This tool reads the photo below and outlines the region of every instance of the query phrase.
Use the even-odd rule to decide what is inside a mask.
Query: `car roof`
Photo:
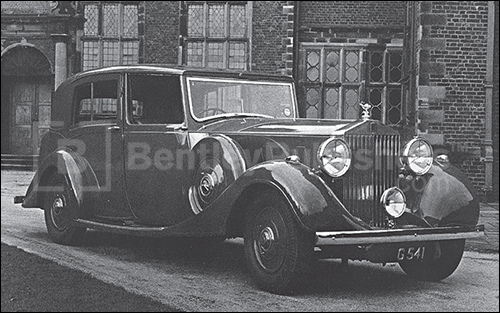
[[[220,69],[215,69],[188,67],[175,65],[153,64],[141,64],[139,65],[124,65],[107,67],[80,72],[72,76],[60,84],[53,96],[52,103],[53,108],[52,112],[54,121],[69,121],[71,117],[71,110],[68,110],[68,104],[72,102],[72,84],[82,78],[89,77],[100,74],[140,73],[149,74],[178,75],[199,76],[225,78],[236,78],[252,80],[261,80],[285,82],[293,82],[293,78],[289,76],[255,72]],[[56,122],[51,124],[54,128],[62,127],[69,127],[63,123]]]
[[[141,64],[139,65],[125,65],[106,67],[84,71],[76,74],[70,79],[73,81],[96,74],[126,73],[147,73],[179,75],[207,76],[214,77],[244,78],[251,79],[261,79],[287,81],[291,81],[293,80],[291,76],[249,71],[243,71],[224,69],[202,68],[190,67],[175,65],[153,64]]]

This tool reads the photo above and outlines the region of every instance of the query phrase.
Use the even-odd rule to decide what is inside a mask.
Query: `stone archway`
[[[52,66],[48,59],[41,51],[30,44],[24,43],[17,43],[6,48],[2,51],[1,62],[1,73],[2,77],[1,88],[1,148],[2,154],[31,155],[38,154],[41,135],[48,131],[50,122],[51,94],[53,87],[53,71]]]

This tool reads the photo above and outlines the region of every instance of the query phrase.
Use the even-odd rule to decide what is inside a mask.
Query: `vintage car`
[[[431,144],[417,137],[403,144],[397,131],[370,118],[370,104],[361,103],[359,120],[300,119],[293,78],[252,73],[149,65],[135,65],[97,69],[77,74],[61,84],[53,96],[51,129],[42,139],[39,167],[25,196],[16,197],[15,202],[26,208],[43,208],[49,236],[58,244],[72,245],[81,243],[87,229],[150,237],[230,238],[243,237],[246,261],[257,286],[272,293],[287,294],[304,284],[313,261],[319,258],[366,260],[378,263],[397,262],[408,275],[420,280],[437,281],[452,275],[461,260],[466,239],[484,235],[484,225],[478,225],[479,203],[471,182],[443,154],[434,158]]]

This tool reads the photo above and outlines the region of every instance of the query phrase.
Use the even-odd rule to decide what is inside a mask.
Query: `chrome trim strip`
[[[433,241],[476,238],[484,236],[484,225],[480,225],[473,228],[452,227],[436,228],[401,229],[393,230],[378,230],[356,231],[322,232],[316,232],[317,240],[316,246],[341,245],[360,245],[373,244],[417,242],[428,241]]]

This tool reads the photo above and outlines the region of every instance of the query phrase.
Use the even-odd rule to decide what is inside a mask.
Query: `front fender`
[[[318,175],[312,172],[310,168],[302,164],[293,164],[283,161],[268,161],[252,167],[246,171],[206,208],[190,220],[175,226],[181,233],[189,235],[198,235],[202,234],[219,235],[227,234],[229,225],[235,216],[239,216],[240,222],[249,201],[258,195],[253,187],[258,186],[277,189],[287,199],[299,224],[305,229],[310,231],[327,230],[367,230],[369,226],[350,214],[331,190]]]
[[[240,179],[236,182],[235,187],[240,190],[245,190],[255,184],[266,184],[279,190],[288,201],[292,207],[298,222],[306,229],[312,231],[316,231],[322,229],[331,229],[342,230],[363,228],[360,224],[360,220],[352,216],[345,208],[338,198],[319,176],[314,173],[310,168],[300,163],[290,163],[283,161],[270,161],[258,165],[245,172]]]
[[[479,200],[477,196],[473,185],[464,173],[450,163],[440,163],[435,161],[427,174],[409,181],[404,179],[400,180],[400,188],[404,191],[407,198],[410,211],[415,215],[423,219],[433,226],[451,226],[455,225],[472,226],[477,224],[479,216]]]
[[[90,205],[90,200],[84,200],[88,192],[100,192],[100,187],[97,178],[89,163],[82,157],[69,148],[56,150],[47,156],[40,165],[28,189],[24,200],[22,206],[26,208],[39,207],[43,207],[43,199],[44,193],[52,190],[48,183],[50,178],[54,175],[66,175],[71,185],[70,188],[79,206]]]

